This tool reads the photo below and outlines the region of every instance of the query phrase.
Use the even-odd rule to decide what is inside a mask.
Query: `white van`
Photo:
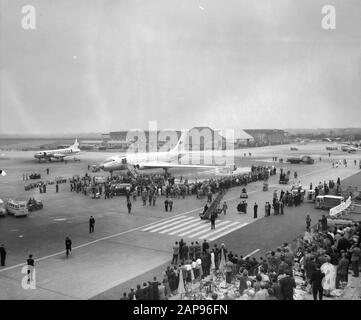
[[[6,209],[4,201],[1,199],[0,200],[0,216],[5,216],[6,214]]]
[[[29,212],[27,206],[27,202],[25,201],[18,201],[10,199],[6,201],[6,208],[8,213],[14,215],[15,217],[28,216]]]

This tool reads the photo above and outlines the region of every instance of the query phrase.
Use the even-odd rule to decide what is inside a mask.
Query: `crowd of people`
[[[172,262],[163,273],[163,277],[159,283],[154,277],[153,282],[138,284],[136,290],[132,289],[128,294],[124,293],[122,299],[153,300],[159,300],[170,299],[177,296],[179,288],[188,288],[183,292],[187,299],[200,299],[273,300],[293,300],[297,295],[296,290],[301,291],[305,294],[311,294],[315,300],[331,295],[334,289],[344,288],[348,281],[350,265],[354,277],[359,277],[361,250],[361,223],[333,226],[324,226],[324,221],[320,221],[321,227],[308,228],[308,224],[304,235],[291,244],[286,243],[258,258],[235,254],[226,248],[225,244],[211,246],[206,240],[201,244],[196,241],[188,244],[182,239],[174,244]],[[204,288],[204,283],[214,282],[203,294],[199,291],[190,288],[197,282]],[[216,287],[216,278],[220,280],[222,289]],[[332,267],[336,276],[332,279]]]

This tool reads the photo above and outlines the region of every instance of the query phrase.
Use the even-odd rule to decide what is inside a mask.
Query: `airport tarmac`
[[[28,218],[15,218],[10,216],[0,219],[0,242],[5,244],[8,253],[6,266],[0,269],[0,299],[73,299],[108,298],[117,299],[121,294],[119,287],[170,262],[173,242],[183,237],[186,242],[206,239],[210,241],[239,243],[234,250],[245,255],[255,252],[259,254],[296,237],[303,226],[305,215],[309,212],[314,223],[321,217],[322,212],[313,208],[313,204],[304,204],[300,207],[287,210],[284,217],[272,217],[272,223],[264,219],[264,203],[272,199],[273,190],[288,190],[290,186],[280,186],[277,181],[278,177],[271,177],[269,191],[263,193],[261,181],[247,185],[249,210],[247,215],[238,214],[236,210],[241,188],[232,188],[225,196],[229,209],[226,215],[217,219],[215,231],[211,231],[208,223],[199,219],[198,214],[206,202],[192,197],[174,200],[174,212],[165,214],[163,206],[164,197],[158,198],[156,207],[143,207],[139,200],[133,205],[132,214],[128,215],[124,196],[106,200],[95,200],[70,191],[69,183],[60,186],[60,191],[57,195],[54,186],[49,186],[46,194],[39,194],[38,190],[25,191],[21,173],[40,172],[45,179],[53,179],[57,176],[70,177],[75,174],[83,175],[87,170],[87,165],[101,161],[112,154],[96,152],[84,153],[78,157],[81,162],[67,162],[37,163],[31,152],[9,151],[2,151],[0,155],[0,166],[7,171],[7,176],[0,179],[0,198],[26,199],[33,197],[43,200],[45,209],[31,213]],[[252,163],[270,165],[273,156],[284,157],[299,154],[307,154],[317,157],[322,156],[322,161],[316,160],[315,165],[295,165],[274,163],[277,168],[281,167],[292,172],[297,171],[302,184],[307,188],[311,181],[314,185],[321,181],[340,178],[345,179],[359,172],[358,161],[361,156],[357,154],[352,155],[341,152],[333,152],[329,159],[325,148],[326,144],[299,145],[299,151],[291,152],[289,145],[255,148],[237,151],[236,165],[248,166]],[[25,274],[21,274],[21,268],[30,252],[36,260],[36,290],[24,290],[20,284]],[[175,176],[208,178],[214,174],[208,170],[170,170]],[[69,235],[73,242],[73,251],[68,259],[64,256],[64,238]],[[332,168],[331,161],[345,158],[349,160],[348,167]],[[91,214],[96,218],[95,233],[88,234],[88,219]],[[253,219],[253,202],[259,203],[259,219]],[[50,167],[50,175],[46,176],[45,169]],[[357,158],[357,166],[350,162]],[[252,157],[248,157],[248,152],[252,152]]]

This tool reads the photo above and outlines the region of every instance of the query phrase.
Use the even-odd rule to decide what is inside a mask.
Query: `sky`
[[[215,128],[292,128],[361,127],[361,0],[131,0],[0,0],[0,134],[33,133],[105,132],[148,127],[149,121],[157,121],[159,129],[181,129],[196,126],[209,126]],[[334,5],[336,12],[336,30],[325,30],[321,27],[322,7],[326,4]],[[36,14],[36,30],[22,29],[22,6],[32,4]]]

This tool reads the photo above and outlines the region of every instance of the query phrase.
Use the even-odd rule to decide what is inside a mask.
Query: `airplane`
[[[355,152],[361,149],[359,148],[358,148],[348,145],[344,145],[346,146],[342,146],[341,149],[342,151],[350,153],[357,153]]]
[[[209,165],[203,165],[181,164],[178,163],[181,158],[185,155],[185,151],[182,145],[187,134],[188,133],[183,133],[181,137],[173,149],[167,152],[138,153],[129,153],[125,155],[119,155],[108,158],[98,166],[98,168],[111,173],[118,170],[127,170],[136,174],[136,170],[153,169],[161,168],[166,171],[170,168],[216,168],[221,166]]]
[[[40,161],[41,160],[47,160],[50,162],[52,159],[59,160],[63,161],[65,157],[72,156],[77,154],[80,152],[78,139],[76,139],[73,145],[67,148],[58,149],[54,150],[49,150],[37,152],[34,156],[34,157]]]

